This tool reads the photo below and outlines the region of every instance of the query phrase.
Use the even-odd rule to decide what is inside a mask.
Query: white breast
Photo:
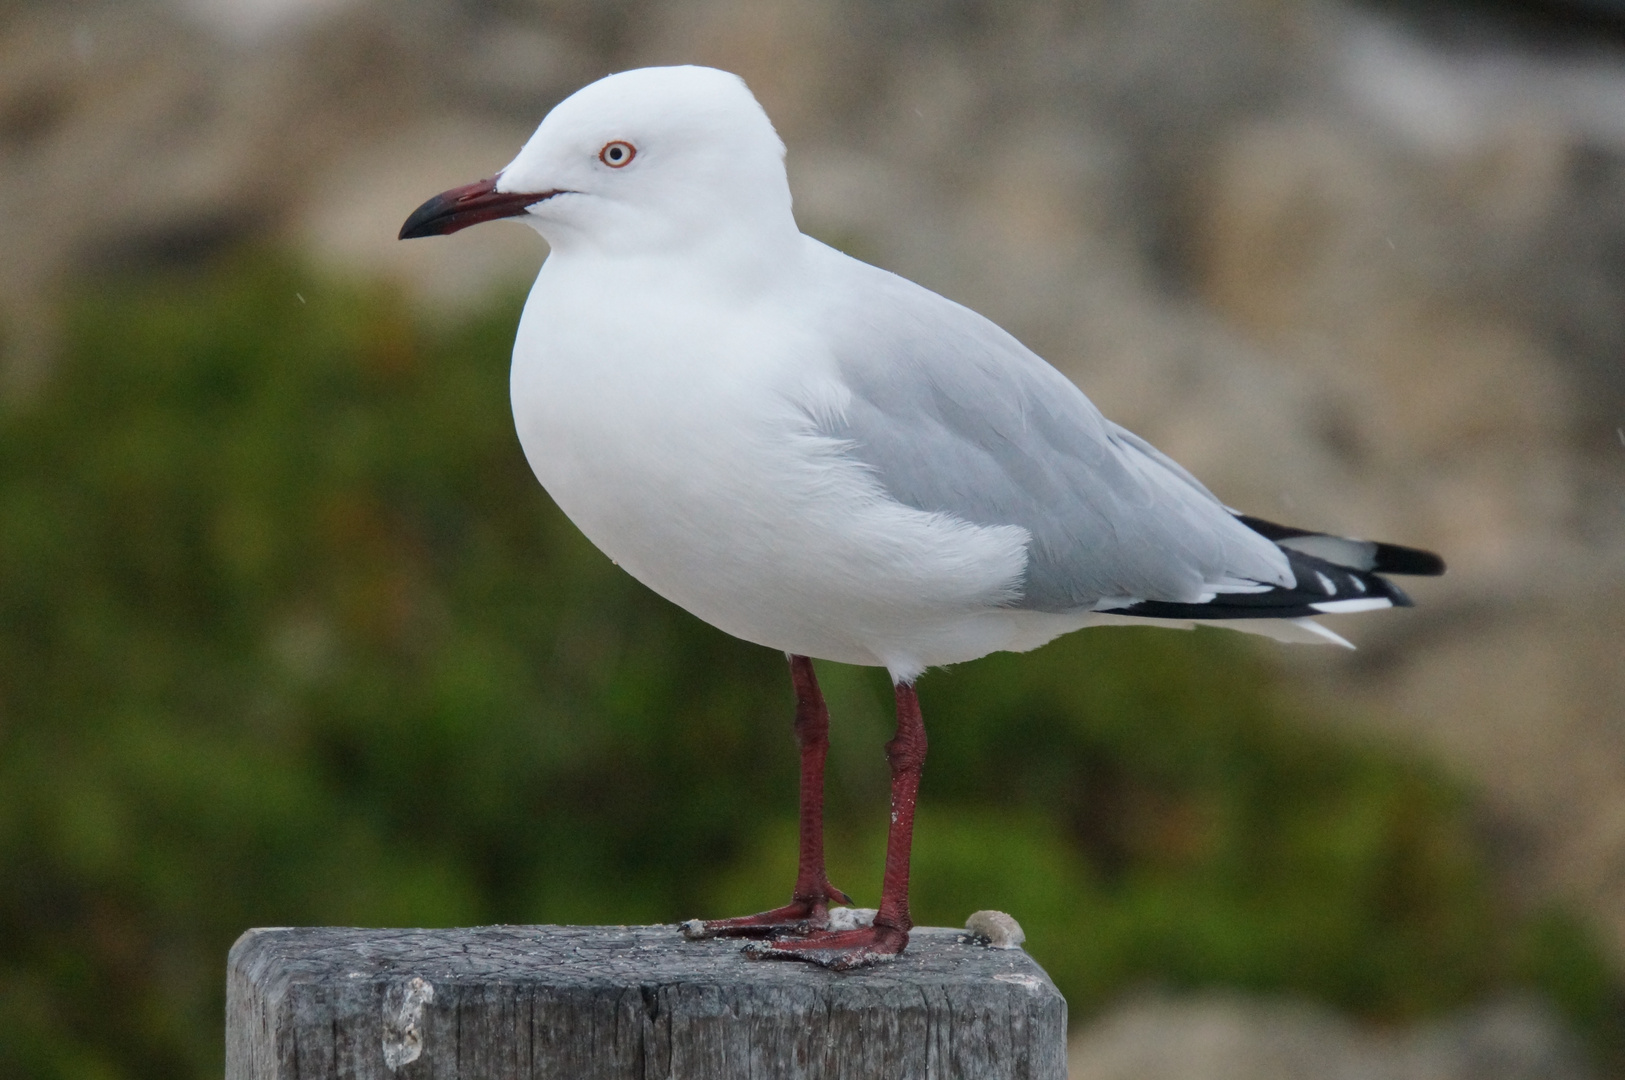
[[[659,288],[633,288],[620,268],[613,281],[590,265],[560,265],[555,254],[541,274],[526,306],[515,349],[511,386],[517,432],[531,467],[557,503],[595,544],[650,588],[732,635],[785,651],[909,672],[1010,646],[1009,608],[1025,566],[1026,531],[1016,526],[986,527],[912,509],[888,498],[865,469],[845,455],[843,444],[814,433],[809,409],[839,407],[844,392],[816,333],[767,292],[744,304],[669,273],[649,275]]]

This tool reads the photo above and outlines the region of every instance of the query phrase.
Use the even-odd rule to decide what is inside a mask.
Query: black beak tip
[[[419,206],[404,222],[398,234],[398,239],[404,240],[445,234],[444,224],[448,212],[451,208],[444,196],[437,195]]]

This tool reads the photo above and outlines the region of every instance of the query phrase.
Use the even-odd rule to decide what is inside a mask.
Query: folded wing
[[[1018,607],[1045,612],[1098,611],[1166,619],[1290,619],[1324,613],[1409,604],[1407,597],[1376,573],[1438,573],[1443,567],[1437,556],[1407,548],[1316,534],[1238,515],[1228,509],[1189,473],[1148,443],[1105,419],[1074,384],[992,322],[911,282],[860,263],[847,262],[821,324],[849,335],[834,342],[840,377],[849,393],[841,409],[816,421],[827,434],[846,441],[891,497],[909,506],[983,525],[1018,525],[1029,532],[1028,562]]]

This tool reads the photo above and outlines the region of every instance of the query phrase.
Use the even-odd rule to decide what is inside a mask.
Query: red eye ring
[[[631,162],[637,153],[636,148],[628,142],[617,140],[608,143],[602,148],[598,156],[600,161],[607,166],[613,168],[623,168]]]

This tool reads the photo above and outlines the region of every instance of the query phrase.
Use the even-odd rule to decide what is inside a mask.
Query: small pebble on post
[[[982,910],[972,914],[967,920],[966,929],[971,938],[992,948],[1005,949],[1018,949],[1025,941],[1024,931],[1013,917],[1003,912],[992,910]]]
[[[849,973],[748,960],[735,940],[686,941],[676,927],[501,926],[451,930],[269,929],[247,931],[232,949],[228,963],[227,1080],[311,1080],[341,1077],[359,1080],[656,1080],[727,1080],[750,1077],[820,1080],[1065,1080],[1066,1003],[1042,969],[1018,948],[991,949],[963,930],[915,928],[905,954],[894,962]]]

